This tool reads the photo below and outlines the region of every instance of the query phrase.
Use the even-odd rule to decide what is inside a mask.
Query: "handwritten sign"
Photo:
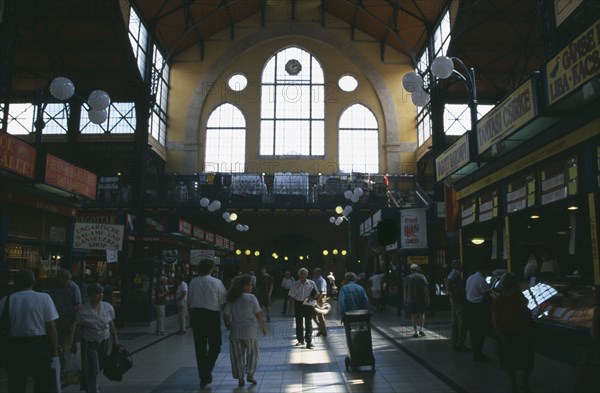
[[[600,21],[598,21],[574,40],[548,62],[545,67],[545,72],[548,95],[548,104],[552,105],[588,81],[600,75]]]
[[[86,223],[75,223],[75,226],[73,240],[73,247],[77,249],[100,250],[107,249],[122,250],[122,246],[124,229],[124,225],[91,224]]]
[[[465,165],[469,163],[470,159],[467,134],[460,137],[447,149],[443,152],[435,159],[436,171],[436,177],[437,181],[441,181]]]
[[[201,250],[194,249],[190,250],[190,265],[197,265],[199,264],[201,260],[208,259],[214,259],[215,255],[215,254],[214,250]]]
[[[18,138],[4,132],[0,132],[0,168],[4,169],[29,178],[33,179],[35,175],[36,149]]]

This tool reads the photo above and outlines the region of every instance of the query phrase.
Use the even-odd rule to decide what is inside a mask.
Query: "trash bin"
[[[357,310],[353,311],[349,311],[345,313],[344,322],[347,343],[349,352],[349,356],[345,357],[345,364],[347,372],[351,366],[354,369],[363,366],[371,365],[371,370],[374,370],[375,360],[373,355],[371,333],[371,326],[370,321],[371,315],[368,310]]]

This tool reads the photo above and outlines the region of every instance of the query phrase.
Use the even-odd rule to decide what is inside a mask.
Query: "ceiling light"
[[[477,238],[472,238],[471,241],[472,244],[479,245],[483,244],[485,241],[485,239],[483,238],[479,238],[475,237]]]
[[[343,210],[344,210],[341,206],[337,206],[335,209],[335,212],[338,214],[342,214]]]
[[[578,207],[576,206],[570,206],[566,209],[572,211],[578,210]]]
[[[540,217],[540,216],[536,214],[533,214],[529,217],[532,219],[539,219]]]
[[[323,250],[323,252],[322,252],[324,256],[327,256],[329,254],[328,250]]]

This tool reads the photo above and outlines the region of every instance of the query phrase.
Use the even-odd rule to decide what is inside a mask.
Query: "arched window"
[[[324,76],[322,68],[318,61],[308,52],[296,47],[291,47],[280,51],[268,60],[263,70],[262,76],[260,154],[267,156],[324,156],[324,141],[325,137],[324,122]]]
[[[345,110],[340,117],[339,126],[339,171],[349,173],[353,172],[372,173],[379,173],[378,135],[379,135],[377,120],[371,111],[363,105],[359,104],[354,104]]]
[[[206,133],[205,172],[244,172],[245,164],[245,154],[246,122],[242,112],[236,107],[227,103],[219,106],[213,110],[208,119]]]

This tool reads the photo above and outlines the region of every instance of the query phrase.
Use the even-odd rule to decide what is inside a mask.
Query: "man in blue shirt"
[[[352,272],[347,272],[344,277],[346,282],[339,291],[338,298],[340,314],[343,322],[346,311],[363,310],[369,310],[369,300],[366,292],[364,288],[356,283],[356,275]]]

